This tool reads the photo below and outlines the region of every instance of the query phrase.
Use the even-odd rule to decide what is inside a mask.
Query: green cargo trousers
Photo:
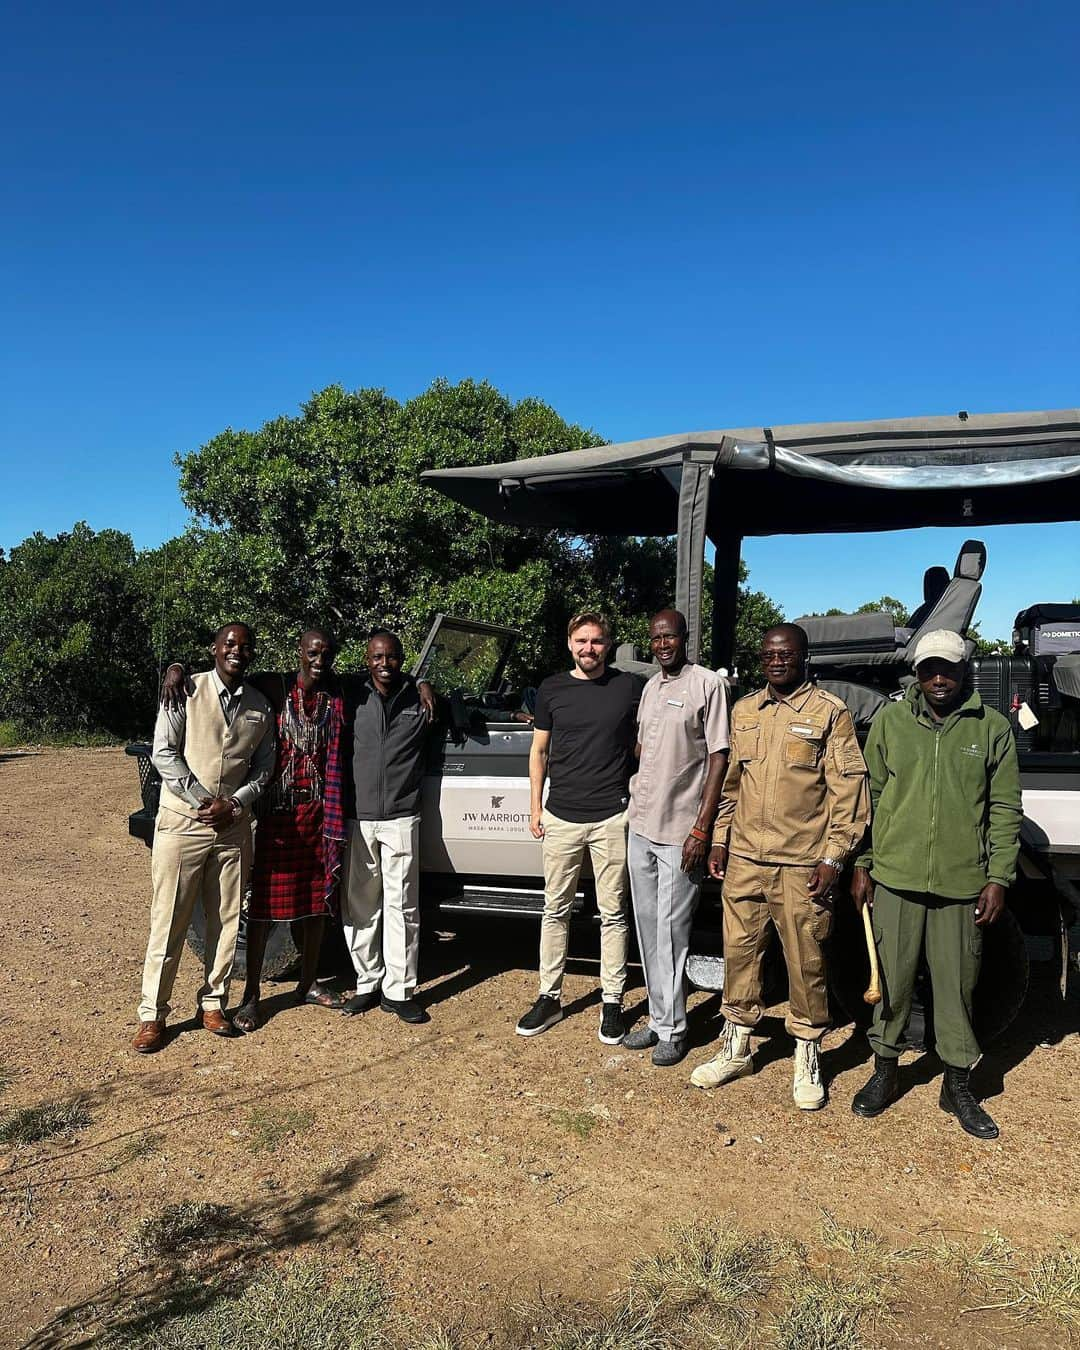
[[[972,1027],[972,998],[981,965],[982,933],[974,919],[975,899],[953,900],[924,893],[894,892],[876,883],[872,913],[874,934],[882,973],[882,1001],[876,1005],[868,1038],[875,1053],[885,1058],[897,1058],[900,1040],[910,1013],[913,988],[924,940],[933,994],[933,1019],[937,1054],[946,1066],[965,1069],[974,1065],[981,1052]]]

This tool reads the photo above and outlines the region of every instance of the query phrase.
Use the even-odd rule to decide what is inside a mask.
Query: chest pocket
[[[740,762],[750,762],[756,760],[760,757],[760,726],[758,721],[743,723],[735,722],[732,729],[733,755]]]
[[[783,753],[785,763],[792,766],[816,768],[820,762],[824,744],[825,730],[823,720],[815,716],[799,716],[787,725],[783,738]]]

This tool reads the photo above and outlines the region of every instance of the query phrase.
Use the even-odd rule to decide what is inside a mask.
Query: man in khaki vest
[[[232,1035],[232,1025],[223,1013],[235,954],[242,898],[252,862],[251,807],[272,775],[275,757],[274,715],[268,701],[242,678],[254,655],[254,636],[246,624],[229,623],[219,630],[211,647],[215,669],[194,677],[194,690],[182,707],[158,710],[152,759],[163,779],[152,856],[153,900],[139,1011],[140,1026],[132,1046],[143,1054],[162,1049],[170,996],[195,902],[202,899],[206,923],[205,981],[198,993],[201,1026],[217,1035]]]

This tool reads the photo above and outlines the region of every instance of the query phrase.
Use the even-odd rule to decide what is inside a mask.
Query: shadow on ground
[[[201,1221],[200,1232],[183,1237],[171,1249],[148,1252],[130,1248],[114,1280],[64,1308],[23,1342],[23,1350],[57,1350],[61,1347],[84,1347],[114,1338],[127,1346],[138,1346],[152,1341],[156,1332],[174,1316],[201,1313],[218,1301],[236,1296],[260,1274],[267,1262],[312,1241],[355,1237],[369,1223],[395,1224],[414,1212],[403,1192],[389,1191],[364,1204],[343,1204],[357,1185],[376,1172],[381,1155],[373,1151],[322,1173],[310,1190],[290,1199],[273,1190],[242,1207],[217,1207]]]

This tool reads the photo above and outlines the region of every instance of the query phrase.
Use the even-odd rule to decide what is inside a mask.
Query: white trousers
[[[381,821],[348,821],[349,840],[343,866],[342,911],[344,933],[357,978],[357,993],[368,993],[381,986],[384,997],[398,1002],[413,996],[417,981],[419,933],[419,815]]]

